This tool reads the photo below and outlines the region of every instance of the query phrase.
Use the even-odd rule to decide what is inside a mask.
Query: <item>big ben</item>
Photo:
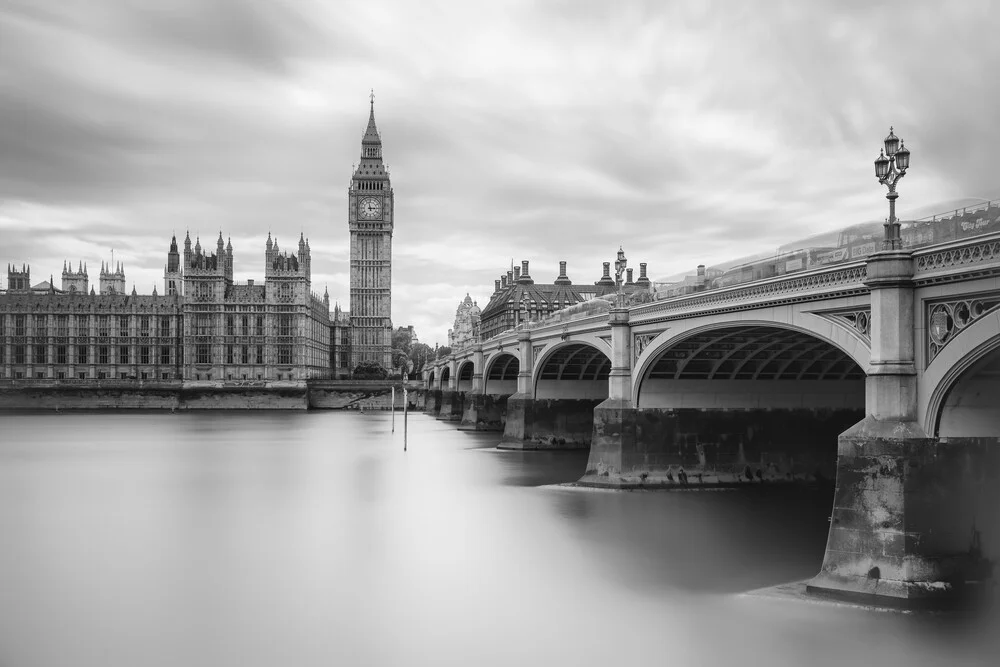
[[[393,193],[388,173],[383,163],[381,139],[374,119],[374,95],[372,95],[368,124],[362,140],[361,159],[353,174],[348,197],[348,215],[350,235],[350,283],[351,369],[364,361],[375,361],[388,370],[392,368],[391,349],[391,258],[394,209]]]

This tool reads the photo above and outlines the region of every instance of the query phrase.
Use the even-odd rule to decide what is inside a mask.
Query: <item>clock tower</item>
[[[392,369],[391,348],[391,254],[394,213],[393,193],[388,172],[383,164],[381,139],[374,118],[374,96],[372,93],[368,124],[362,140],[361,158],[352,176],[348,199],[348,219],[350,234],[350,297],[351,371],[362,361],[375,361],[388,370]]]

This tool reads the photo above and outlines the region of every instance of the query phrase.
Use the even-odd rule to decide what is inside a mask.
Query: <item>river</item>
[[[740,594],[815,574],[822,559],[833,489],[783,488],[687,492],[615,492],[557,487],[582,475],[587,454],[496,451],[497,434],[467,433],[418,413],[409,418],[408,452],[403,451],[402,414],[392,434],[390,413],[154,413],[0,414],[0,667],[474,665],[612,665],[630,663],[674,665],[1000,665],[997,618],[892,613]]]

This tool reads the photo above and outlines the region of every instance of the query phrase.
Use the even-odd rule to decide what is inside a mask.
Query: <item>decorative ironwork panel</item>
[[[657,332],[637,334],[633,335],[633,360],[634,362],[638,360],[644,350],[652,340],[656,338],[661,332]]]
[[[926,307],[927,339],[927,360],[928,364],[963,330],[975,321],[1000,307],[1000,295],[981,295],[941,302],[928,303]]]

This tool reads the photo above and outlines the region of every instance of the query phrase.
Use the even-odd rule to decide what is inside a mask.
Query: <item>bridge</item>
[[[444,358],[425,371],[425,411],[469,429],[503,431],[500,447],[516,449],[590,448],[587,469],[579,484],[615,488],[709,487],[827,479],[836,482],[828,544],[820,572],[808,585],[813,593],[907,605],[950,600],[989,582],[1000,545],[1000,232],[917,249],[881,251],[863,260],[633,306],[579,309],[525,325]]]

